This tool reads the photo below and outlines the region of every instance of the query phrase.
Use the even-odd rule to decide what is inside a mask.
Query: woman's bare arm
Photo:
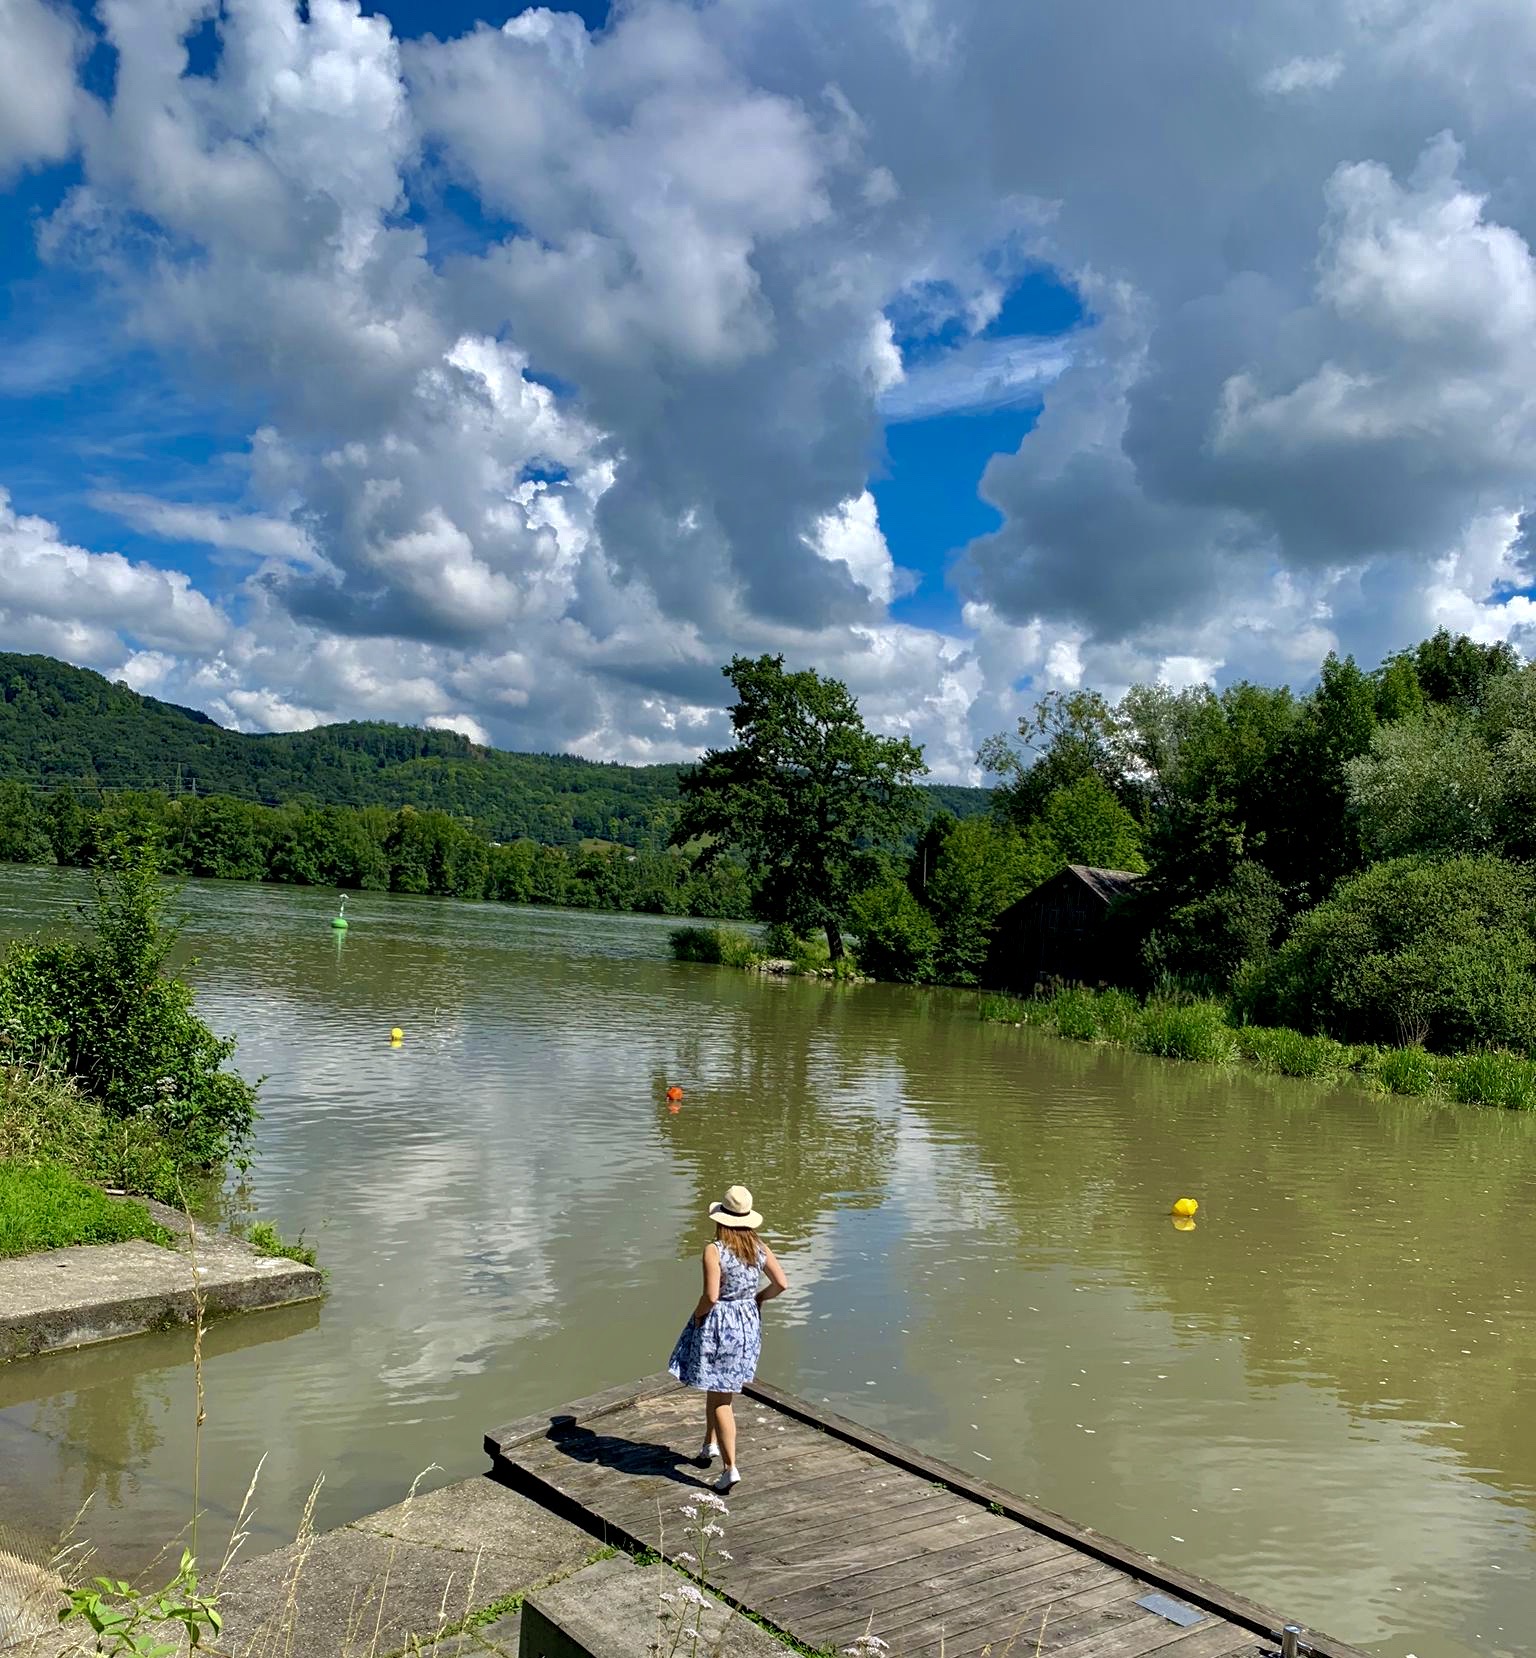
[[[703,1292],[694,1312],[693,1318],[695,1323],[702,1324],[711,1308],[718,1302],[720,1296],[721,1272],[718,1248],[712,1243],[705,1246],[702,1256],[703,1276]]]
[[[764,1244],[763,1270],[769,1280],[769,1284],[757,1293],[756,1301],[759,1308],[785,1291],[788,1287],[787,1277],[772,1251]]]

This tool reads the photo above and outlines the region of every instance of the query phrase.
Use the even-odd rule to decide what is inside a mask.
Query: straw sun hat
[[[764,1217],[753,1208],[752,1193],[742,1185],[733,1185],[726,1192],[722,1201],[710,1204],[708,1214],[720,1226],[757,1230],[761,1227]]]

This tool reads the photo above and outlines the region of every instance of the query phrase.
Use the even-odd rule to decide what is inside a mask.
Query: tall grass
[[[1224,1064],[1239,1060],[1269,1074],[1325,1082],[1348,1078],[1395,1095],[1421,1096],[1514,1109],[1536,1109],[1536,1061],[1513,1052],[1491,1051],[1451,1056],[1434,1056],[1421,1047],[1385,1048],[1346,1045],[1330,1037],[1285,1028],[1234,1024],[1224,1003],[1181,992],[1169,997],[1154,995],[1143,1004],[1123,990],[1062,987],[1026,999],[989,992],[978,999],[979,1016],[985,1021],[1039,1027],[1071,1040],[1109,1043],[1156,1056]]]
[[[758,950],[749,934],[738,928],[720,927],[685,927],[674,929],[669,935],[669,946],[674,960],[743,968],[752,966],[760,959]]]
[[[1144,1006],[1131,1037],[1130,1045],[1139,1051],[1160,1057],[1226,1064],[1237,1057],[1238,1047],[1234,1032],[1227,1022],[1224,1008],[1216,1002],[1198,1001],[1187,1003],[1150,1002]]]
[[[0,1163],[0,1258],[56,1248],[144,1239],[169,1247],[171,1235],[153,1221],[143,1204],[115,1200],[62,1167],[51,1164],[36,1164]]]

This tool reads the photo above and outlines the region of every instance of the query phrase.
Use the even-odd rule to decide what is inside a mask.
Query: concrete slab
[[[696,1627],[685,1595],[699,1592],[675,1571],[661,1564],[640,1568],[629,1556],[618,1556],[587,1568],[527,1597],[523,1610],[519,1658],[649,1658],[672,1650],[675,1633]],[[708,1593],[699,1620],[698,1649],[713,1658],[785,1658],[786,1645]],[[691,1633],[676,1643],[680,1653],[695,1649]]]
[[[240,1239],[199,1229],[194,1248],[166,1249],[143,1240],[61,1249],[0,1261],[0,1361],[103,1342],[194,1320],[194,1279],[200,1287],[207,1317],[310,1300],[323,1294],[323,1280],[319,1271],[288,1260],[263,1257]],[[186,1220],[160,1205],[151,1205],[155,1217],[185,1235]]]
[[[445,1629],[457,1629],[472,1614],[583,1568],[598,1547],[591,1536],[484,1476],[447,1487],[313,1539],[306,1552],[298,1544],[234,1565],[220,1584],[220,1606],[226,1620],[223,1644],[236,1653],[304,1654],[304,1658],[351,1658],[358,1653],[397,1654],[414,1642],[425,1648]],[[494,1623],[458,1641],[451,1658],[497,1650],[487,1645]],[[441,1658],[450,1658],[449,1646],[435,1648]]]

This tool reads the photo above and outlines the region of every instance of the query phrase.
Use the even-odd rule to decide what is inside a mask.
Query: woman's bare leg
[[[706,1419],[703,1446],[705,1451],[712,1447],[719,1447],[719,1434],[717,1416],[717,1400],[719,1396],[713,1393],[706,1393]]]
[[[725,1468],[730,1469],[736,1466],[736,1432],[731,1394],[710,1392],[709,1397],[709,1408],[713,1415],[716,1436]]]

